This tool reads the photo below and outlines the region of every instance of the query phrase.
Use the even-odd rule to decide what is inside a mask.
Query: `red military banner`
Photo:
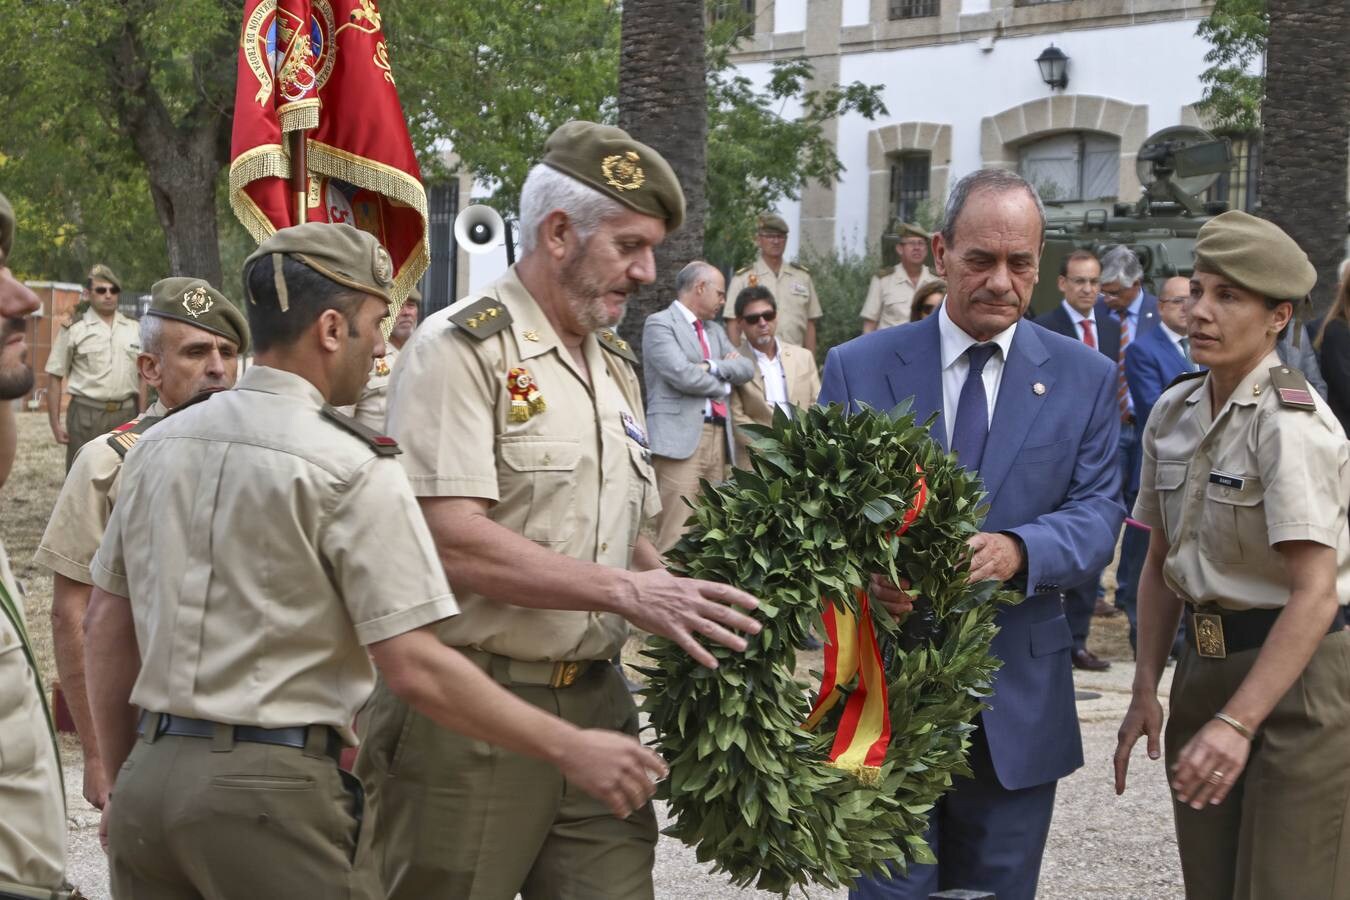
[[[414,286],[428,265],[426,195],[395,85],[379,11],[374,0],[246,0],[240,45],[230,168],[230,202],[236,215],[259,243],[277,229],[296,224],[296,208],[289,182],[292,170],[288,134],[307,130],[307,221],[344,222],[373,233],[389,251],[395,266],[395,293],[399,300]]]

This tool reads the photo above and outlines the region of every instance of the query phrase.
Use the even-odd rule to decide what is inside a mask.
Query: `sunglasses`
[[[760,313],[743,315],[741,320],[750,325],[757,325],[760,321],[771,322],[775,320],[777,314],[775,310],[770,310]]]
[[[120,288],[114,286],[112,287],[99,286],[92,289],[94,294],[101,295],[105,295],[109,294],[116,295],[120,295]]]

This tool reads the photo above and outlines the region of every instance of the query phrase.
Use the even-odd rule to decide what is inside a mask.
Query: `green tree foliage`
[[[822,316],[817,325],[817,361],[823,364],[828,350],[859,335],[862,323],[859,314],[871,280],[879,267],[879,258],[875,250],[864,253],[846,249],[820,254],[807,252],[802,258],[810,270],[822,310]]]
[[[1210,67],[1200,76],[1206,90],[1197,108],[1209,115],[1219,129],[1250,133],[1258,128],[1264,87],[1264,74],[1252,74],[1251,70],[1265,52],[1269,28],[1269,17],[1266,0],[1217,0],[1211,15],[1198,25],[1197,34],[1212,46],[1204,58]]]

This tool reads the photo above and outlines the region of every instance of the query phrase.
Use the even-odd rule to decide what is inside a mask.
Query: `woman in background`
[[[939,280],[932,280],[919,287],[913,299],[910,322],[920,321],[938,309],[945,297],[947,286],[945,281]]]

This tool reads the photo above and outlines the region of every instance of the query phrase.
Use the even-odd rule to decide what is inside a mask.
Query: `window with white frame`
[[[1115,136],[1093,132],[1076,131],[1058,134],[1025,143],[1018,149],[1020,174],[1036,187],[1043,200],[1065,202],[1098,200],[1119,197],[1120,140]]]

